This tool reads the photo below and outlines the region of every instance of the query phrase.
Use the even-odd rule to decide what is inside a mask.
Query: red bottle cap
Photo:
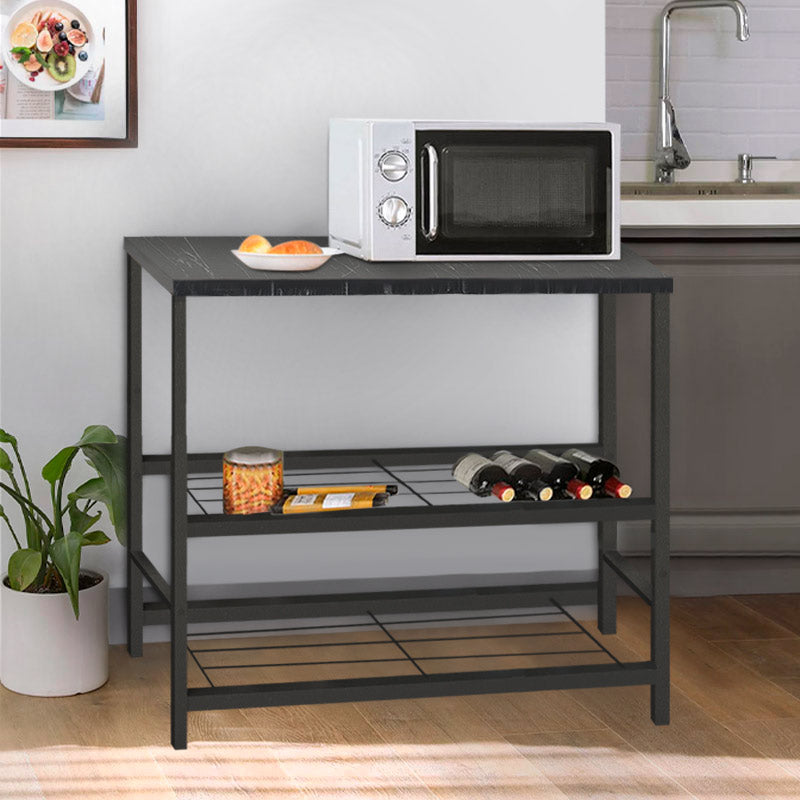
[[[514,499],[515,495],[515,491],[512,486],[502,482],[498,482],[492,486],[492,493],[502,501],[504,502],[508,502]]]
[[[586,500],[592,497],[593,492],[591,486],[577,479],[571,479],[566,486],[566,493],[574,499]]]
[[[630,497],[632,493],[632,487],[615,477],[610,477],[604,484],[604,491],[610,496],[622,499],[626,499]]]

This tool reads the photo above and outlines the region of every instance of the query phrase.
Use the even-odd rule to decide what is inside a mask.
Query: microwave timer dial
[[[383,199],[378,206],[378,216],[388,227],[399,227],[408,221],[410,214],[410,208],[406,201],[400,197],[396,196],[390,196]]]
[[[409,162],[406,156],[402,153],[395,150],[384,153],[380,158],[378,164],[378,168],[382,177],[391,182],[397,182],[401,180],[408,174],[409,168]]]

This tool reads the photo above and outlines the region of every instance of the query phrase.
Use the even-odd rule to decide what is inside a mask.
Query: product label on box
[[[323,509],[349,508],[352,504],[356,493],[333,493],[325,496],[322,505]]]
[[[294,495],[289,501],[289,505],[293,507],[302,507],[314,505],[318,495],[314,494],[308,495]]]

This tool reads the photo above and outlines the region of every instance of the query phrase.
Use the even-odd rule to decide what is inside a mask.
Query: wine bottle
[[[513,500],[515,493],[509,476],[504,468],[488,459],[476,453],[469,453],[460,458],[454,465],[451,472],[456,480],[478,496],[486,496],[492,494],[504,502]]]
[[[578,467],[580,477],[592,486],[595,491],[615,498],[626,499],[632,495],[632,487],[619,479],[620,471],[618,467],[610,461],[594,456],[576,448],[567,449],[561,456]]]
[[[542,471],[540,467],[528,460],[515,455],[507,450],[497,450],[492,457],[492,461],[502,467],[509,476],[518,496],[522,495],[527,499],[542,501],[549,501],[553,495],[553,490],[545,481],[541,480]]]
[[[592,487],[578,478],[579,470],[575,464],[541,449],[532,449],[525,454],[525,458],[532,462],[542,470],[542,479],[551,486],[556,494],[562,497],[585,500],[592,496]]]

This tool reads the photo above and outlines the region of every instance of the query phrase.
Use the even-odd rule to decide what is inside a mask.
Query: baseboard
[[[676,556],[755,556],[778,557],[791,556],[800,558],[800,514],[793,512],[757,512],[712,513],[708,512],[684,513],[674,511],[671,517],[671,555]],[[648,522],[632,522],[619,524],[619,550],[627,555],[646,555],[649,551],[650,528]]]
[[[744,556],[685,557],[675,556],[671,559],[671,595],[692,597],[745,594],[773,594],[796,593],[800,590],[800,557],[756,557]],[[631,559],[646,567],[649,562],[649,558],[635,557]],[[627,587],[620,582],[619,594],[631,594]]]

